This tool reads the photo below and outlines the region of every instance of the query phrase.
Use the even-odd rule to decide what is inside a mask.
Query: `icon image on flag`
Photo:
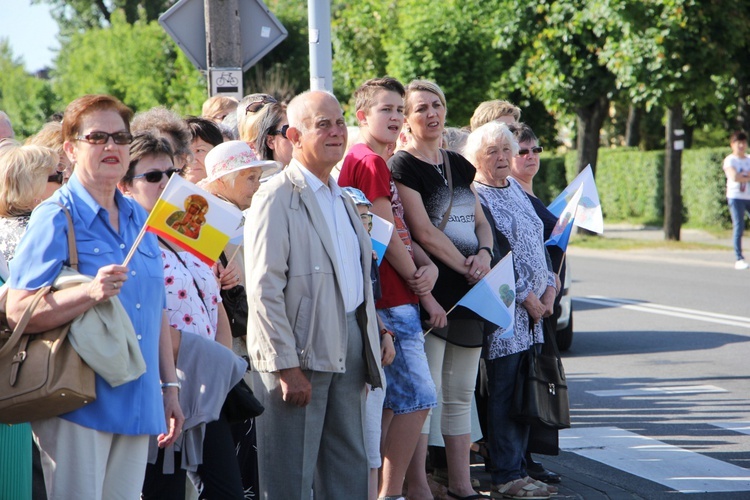
[[[486,320],[506,330],[501,337],[506,338],[511,337],[514,331],[515,311],[515,303],[516,295],[512,253],[509,252],[502,260],[495,265],[487,275],[473,286],[456,304],[468,308]]]
[[[242,213],[238,208],[203,190],[178,175],[173,175],[152,210],[146,222],[145,229],[181,247],[209,265],[213,265],[230,239],[235,236],[242,221]]]

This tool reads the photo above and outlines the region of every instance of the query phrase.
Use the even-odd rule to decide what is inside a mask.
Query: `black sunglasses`
[[[161,181],[165,174],[169,179],[173,174],[181,172],[179,171],[181,170],[172,168],[165,171],[160,171],[156,170],[147,172],[134,176],[133,179],[143,178],[149,183],[157,183]]]
[[[539,154],[543,151],[543,147],[539,146],[535,146],[537,147],[520,149],[519,148],[517,156],[524,156],[529,154],[530,153]]]
[[[277,103],[277,100],[271,96],[267,95],[263,95],[255,98],[245,109],[245,114],[250,113],[255,113],[262,109],[266,104],[273,103]]]
[[[91,144],[101,145],[107,143],[111,136],[115,144],[124,145],[132,143],[133,137],[130,132],[125,131],[110,133],[95,131],[83,136],[76,137],[77,140],[81,141],[85,141]]]
[[[271,131],[269,135],[280,135],[285,138],[287,138],[287,130],[289,129],[289,125],[288,124],[281,126],[281,129]]]
[[[62,185],[64,180],[64,172],[60,171],[55,172],[57,173],[48,176],[47,182],[51,182],[56,183]]]

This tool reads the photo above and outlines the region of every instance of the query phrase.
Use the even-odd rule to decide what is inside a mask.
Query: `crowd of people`
[[[325,91],[307,91],[284,103],[267,94],[251,94],[240,100],[218,96],[205,101],[201,117],[181,117],[162,106],[134,114],[121,101],[106,95],[80,96],[24,144],[15,141],[10,121],[0,111],[0,273],[7,289],[7,320],[16,325],[38,290],[54,283],[69,258],[68,233],[73,231],[80,271],[91,280],[48,294],[34,311],[26,331],[33,334],[68,322],[116,297],[133,328],[147,369],[129,381],[115,386],[96,374],[96,400],[73,412],[21,425],[0,425],[0,446],[14,458],[0,462],[0,498],[232,499],[433,499],[441,483],[448,498],[484,498],[470,472],[472,452],[481,455],[492,478],[492,498],[545,499],[555,494],[560,477],[532,460],[528,444],[535,429],[511,417],[510,407],[521,355],[545,343],[545,329],[554,331],[553,313],[565,269],[563,255],[548,251],[544,244],[556,221],[532,190],[542,148],[514,105],[498,100],[480,103],[468,128],[446,130],[447,99],[435,81],[415,80],[405,86],[395,78],[385,77],[365,81],[354,94],[357,133],[352,145],[339,100]],[[162,237],[146,232],[126,266],[126,257],[170,178],[176,174],[244,212],[244,239],[229,244],[213,267]],[[464,307],[451,308],[511,250],[514,256],[516,304],[512,336]],[[227,394],[244,378],[266,410],[259,418],[231,422],[224,405]],[[235,334],[224,295],[241,285],[247,294],[247,331]],[[375,256],[369,233],[375,215],[395,227],[381,261]]]

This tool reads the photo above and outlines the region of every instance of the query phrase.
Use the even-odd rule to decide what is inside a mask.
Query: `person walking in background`
[[[726,195],[733,226],[733,238],[736,261],[735,270],[746,270],[750,265],[745,261],[742,251],[742,239],[745,222],[745,213],[750,214],[750,189],[748,185],[750,181],[750,157],[746,156],[747,136],[743,131],[738,131],[731,134],[730,143],[732,153],[726,157],[723,163],[723,169],[727,180],[726,185]]]
[[[254,196],[245,225],[245,255],[249,311],[247,344],[257,395],[266,408],[263,417],[258,420],[258,459],[261,482],[260,499],[309,499],[312,489],[316,499],[365,499],[368,495],[368,464],[364,442],[365,383],[381,388],[380,345],[371,283],[372,245],[352,201],[344,194],[329,173],[345,153],[347,131],[341,108],[334,95],[321,91],[309,91],[296,97],[289,103],[287,136],[293,145],[293,159],[289,167],[263,185]]]

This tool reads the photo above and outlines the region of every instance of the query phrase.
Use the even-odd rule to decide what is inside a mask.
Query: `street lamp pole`
[[[332,57],[330,0],[308,0],[309,53],[310,65],[310,90],[322,90],[333,91],[332,76]]]

